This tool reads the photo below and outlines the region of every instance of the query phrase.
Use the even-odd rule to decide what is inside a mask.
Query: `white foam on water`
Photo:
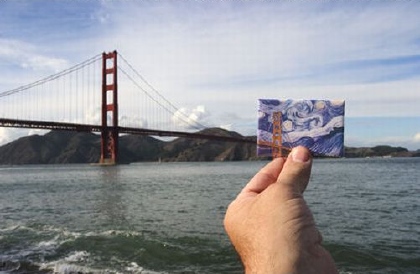
[[[47,225],[42,226],[35,228],[24,225],[14,225],[9,227],[3,228],[0,229],[0,233],[4,234],[8,232],[20,230],[27,231],[35,232],[37,234],[42,234],[50,232],[54,232],[67,237],[72,237],[76,238],[81,236],[82,234],[81,233],[73,232],[69,231],[65,229]]]
[[[59,237],[60,236],[55,236],[52,240],[44,241],[39,242],[36,246],[36,249],[49,249],[56,248],[59,243],[58,241]]]
[[[98,269],[91,267],[81,265],[81,263],[88,262],[90,255],[87,251],[76,251],[71,253],[67,256],[59,260],[46,263],[44,263],[40,266],[40,270],[52,270],[54,274],[65,274],[84,273],[101,274],[99,273],[120,274],[126,273],[149,274],[169,274],[166,272],[157,272],[145,269],[134,262],[128,263],[128,266],[125,267],[123,272],[111,269]]]
[[[65,261],[70,262],[79,262],[84,261],[91,255],[88,252],[84,251],[77,251],[64,258]]]
[[[62,236],[75,239],[79,238],[83,236],[89,237],[94,236],[112,236],[116,235],[131,236],[140,236],[143,234],[140,232],[134,231],[118,230],[114,230],[100,231],[83,233],[70,231],[64,228],[57,227],[46,225],[36,228],[29,227],[24,225],[15,225],[8,227],[0,229],[0,233],[4,233],[12,231],[21,230],[31,231],[37,234],[42,234],[50,232],[54,232],[58,234],[58,236]]]
[[[166,272],[158,272],[147,270],[143,268],[136,263],[134,262],[132,262],[124,269],[130,273],[145,274],[169,274]]]
[[[137,264],[138,263],[132,262],[131,261],[130,266],[129,266],[125,268],[126,271],[130,271],[131,273],[135,272],[133,273],[139,273],[139,272],[141,273],[144,269]]]
[[[83,262],[87,260],[90,254],[85,251],[76,251],[63,258],[56,261],[52,261],[47,263],[42,263],[40,266],[40,270],[46,270],[53,269],[54,273],[60,274],[79,273],[96,273],[98,272],[87,267],[75,264],[73,263],[78,263]]]
[[[100,272],[92,270],[92,269],[86,267],[69,264],[56,264],[53,269],[54,273],[59,274],[64,274],[83,273],[100,273]]]
[[[33,230],[28,227],[20,225],[14,225],[12,226],[0,229],[0,233],[5,233],[10,231],[14,231],[20,229]]]
[[[124,236],[140,236],[143,234],[140,232],[135,231],[113,230],[106,230],[108,231],[96,232],[87,232],[85,236]]]

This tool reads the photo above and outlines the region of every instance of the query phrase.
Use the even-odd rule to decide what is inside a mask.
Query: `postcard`
[[[344,157],[344,124],[345,100],[291,100],[259,99],[258,112],[257,155],[262,156],[281,157],[287,155],[292,148],[300,145],[308,148],[314,156],[335,157]]]

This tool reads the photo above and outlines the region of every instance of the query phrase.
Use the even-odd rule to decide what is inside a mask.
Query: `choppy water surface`
[[[0,167],[0,273],[224,273],[242,273],[242,267],[223,230],[222,222],[227,205],[265,162],[237,162],[233,163],[146,163],[112,167],[81,165],[33,166]],[[326,247],[330,250],[338,265],[341,273],[420,273],[420,159],[358,159],[316,160],[313,167],[313,175],[305,196],[314,213],[318,225],[323,234]]]

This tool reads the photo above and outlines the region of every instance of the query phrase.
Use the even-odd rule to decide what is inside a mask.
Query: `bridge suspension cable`
[[[26,85],[21,86],[10,90],[5,91],[0,93],[0,97],[2,97],[14,94],[23,91],[27,90],[46,83],[53,80],[57,79],[65,75],[67,75],[73,72],[81,69],[101,59],[101,54],[99,54],[82,62],[62,71],[51,75]]]
[[[165,104],[160,101],[153,96],[144,88],[119,65],[118,68],[132,83],[152,100],[165,110],[170,114],[173,115],[177,114],[180,119],[187,125],[193,128],[199,130],[207,127],[195,120],[193,124],[184,112],[180,111],[180,108],[176,106],[168,100],[155,88],[129,63],[119,52],[118,54],[119,56],[135,75],[152,91],[161,99],[167,104]]]

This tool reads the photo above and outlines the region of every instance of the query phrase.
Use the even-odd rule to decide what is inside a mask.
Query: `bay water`
[[[223,218],[228,205],[247,182],[266,162],[167,163],[141,163],[108,167],[84,165],[6,166],[0,166],[0,273],[225,273],[243,273],[242,266],[223,229]],[[305,197],[314,214],[319,229],[323,235],[325,247],[331,252],[341,273],[420,273],[420,158],[371,158],[367,159],[318,159],[314,160],[312,176]]]

